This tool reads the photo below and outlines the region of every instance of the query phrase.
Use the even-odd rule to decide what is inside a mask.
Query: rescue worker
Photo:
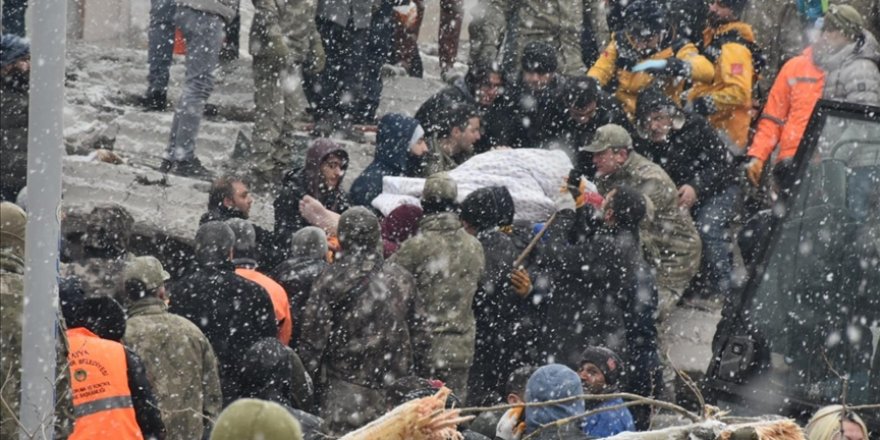
[[[278,329],[278,338],[285,346],[290,344],[292,333],[292,323],[291,310],[287,293],[281,285],[269,277],[257,271],[258,264],[254,257],[256,252],[256,235],[254,226],[248,221],[243,219],[230,219],[225,222],[233,231],[235,235],[234,254],[233,262],[236,274],[263,287],[269,295],[272,302]]]
[[[97,335],[108,310],[115,309],[119,315],[125,314],[112,298],[102,297],[86,299],[81,306],[71,309],[73,316],[64,316],[70,327],[66,332],[71,350],[68,356],[74,409],[76,420],[70,440],[89,440],[102,438],[127,439],[165,439],[166,431],[162,418],[142,361],[133,351],[118,342],[102,338]]]
[[[440,127],[436,134],[427,139],[428,151],[423,160],[424,165],[421,169],[422,177],[427,177],[437,173],[449,171],[455,168],[473,155],[474,145],[480,138],[480,119],[478,111],[474,107],[466,106],[453,106],[445,109],[439,117]]]
[[[0,202],[0,375],[3,379],[3,385],[0,389],[3,403],[0,407],[0,438],[13,439],[19,437],[19,426],[16,422],[19,416],[21,393],[22,320],[24,311],[24,265],[26,213],[16,205],[9,202]],[[67,364],[68,345],[64,333],[60,332],[56,337],[56,395],[55,416],[52,423],[47,423],[47,428],[54,425],[55,438],[67,438],[73,427],[73,411],[70,392],[70,378]],[[59,329],[65,329],[62,321]]]
[[[464,230],[458,217],[454,212],[458,190],[456,182],[446,173],[439,173],[427,178],[422,194],[421,204],[425,214],[419,224],[419,233],[402,244],[398,250],[389,260],[401,265],[416,278],[416,301],[422,304],[430,317],[424,330],[413,335],[415,350],[414,370],[418,376],[437,378],[446,382],[448,387],[463,401],[467,401],[468,371],[474,360],[475,320],[472,305],[485,264],[482,246],[479,241]]]
[[[122,277],[125,290],[133,302],[128,309],[124,341],[143,361],[148,375],[152,380],[152,384],[167,432],[169,440],[183,440],[203,437],[203,433],[210,432],[212,426],[211,422],[220,413],[222,402],[217,360],[209,341],[194,324],[182,317],[167,312],[168,293],[165,288],[165,282],[170,276],[154,256],[135,257],[126,265]]]
[[[643,194],[648,201],[648,214],[645,221],[640,223],[640,238],[648,251],[646,259],[657,268],[656,278],[659,297],[658,310],[661,316],[667,314],[677,302],[699,268],[701,253],[701,240],[689,212],[679,209],[677,186],[661,167],[633,150],[633,140],[624,128],[610,123],[598,129],[593,143],[584,147],[585,151],[592,153],[596,171],[595,181],[600,193],[604,195],[614,188],[623,185],[631,186]]]
[[[296,143],[291,139],[296,121],[302,118],[308,105],[303,89],[303,69],[314,75],[323,70],[325,61],[324,48],[314,19],[316,12],[316,2],[312,0],[257,0],[254,4],[254,18],[250,33],[250,52],[253,56],[255,120],[249,165],[262,183],[277,184],[284,170],[289,169],[293,155],[301,156],[304,152],[292,150]]]
[[[710,83],[696,83],[689,96],[689,108],[692,112],[705,116],[713,127],[733,146],[736,152],[742,153],[747,148],[751,116],[753,87],[757,79],[754,52],[758,50],[752,28],[747,24],[739,19],[749,0],[716,0],[709,7],[709,25],[703,33],[701,52],[705,57],[714,63],[715,71],[714,80]]]
[[[134,220],[128,211],[120,205],[113,203],[106,203],[95,207],[86,217],[85,231],[81,233],[82,254],[63,267],[62,271],[65,276],[75,276],[80,279],[88,297],[106,296],[114,298],[123,305],[129,304],[120,284],[120,277],[126,264],[133,256],[128,250],[129,240]],[[75,226],[72,217],[61,226]],[[71,240],[73,234],[66,234]]]
[[[864,20],[860,12],[848,5],[830,5],[825,18],[821,36],[817,42],[802,53],[785,64],[776,79],[765,106],[755,136],[746,154],[751,158],[746,168],[748,179],[753,185],[758,186],[767,161],[778,147],[777,163],[794,156],[818,99],[826,99],[861,104],[880,105],[880,72],[877,64],[880,59],[880,45],[872,34],[864,29]]]
[[[637,94],[647,86],[655,83],[678,104],[687,82],[700,82],[711,83],[714,76],[714,69],[711,62],[701,55],[695,45],[677,35],[677,30],[669,23],[665,7],[655,0],[636,0],[625,8],[625,26],[623,32],[617,33],[596,62],[589,70],[588,75],[596,79],[602,87],[614,93],[630,117],[635,113]]]
[[[316,378],[323,389],[320,414],[332,432],[340,434],[353,430],[382,415],[384,408],[386,385],[408,374],[413,362],[413,336],[425,332],[417,328],[425,317],[415,297],[415,282],[412,275],[399,265],[383,260],[379,220],[365,207],[353,207],[340,216],[338,228],[341,251],[340,258],[315,281],[305,307],[299,350],[306,369]]]

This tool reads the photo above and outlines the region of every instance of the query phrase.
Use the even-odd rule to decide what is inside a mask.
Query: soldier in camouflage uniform
[[[582,149],[592,154],[596,170],[595,182],[601,194],[606,194],[618,186],[627,185],[640,191],[647,198],[648,214],[640,229],[640,239],[648,252],[647,259],[657,267],[657,284],[659,296],[658,309],[662,315],[675,305],[699,268],[701,253],[701,242],[697,230],[689,213],[678,208],[677,188],[669,176],[661,167],[634,151],[632,139],[622,126],[609,124],[598,129],[593,143]]]
[[[0,205],[0,375],[3,403],[0,407],[0,439],[17,439],[19,435],[18,424],[20,405],[21,382],[22,324],[24,301],[24,247],[26,215],[17,205],[3,201]],[[69,370],[67,366],[68,345],[62,322],[56,340],[56,373],[55,439],[66,439],[72,431],[74,417],[70,391]]]
[[[482,15],[476,16],[469,26],[470,40],[470,58],[472,63],[477,61],[485,63],[502,62],[498,52],[501,46],[512,52],[511,56],[504,56],[505,71],[516,70],[523,48],[530,42],[541,41],[549,44],[555,48],[560,62],[560,72],[571,75],[583,74],[598,52],[597,40],[603,42],[607,37],[594,35],[594,26],[600,26],[599,32],[605,33],[603,2],[587,0],[551,0],[547,1],[533,0],[520,1],[512,0],[489,0],[485,4]]]
[[[122,276],[124,288],[132,303],[129,307],[124,342],[143,360],[144,366],[150,379],[166,430],[168,440],[198,439],[211,430],[211,420],[215,419],[221,410],[222,400],[217,361],[210,343],[197,326],[182,317],[167,312],[165,282],[170,276],[153,256],[134,257],[125,267]]]
[[[380,228],[377,217],[364,207],[355,207],[343,213],[339,220],[338,235],[342,252],[341,257],[316,280],[305,306],[300,353],[306,367],[314,377],[322,377],[321,415],[332,432],[341,434],[357,428],[382,414],[385,408],[385,386],[409,373],[413,363],[413,338],[421,321],[414,297],[415,283],[411,274],[398,265],[383,261]]]
[[[250,33],[250,52],[253,56],[253,67],[255,88],[254,97],[256,110],[250,161],[258,176],[264,183],[277,183],[280,178],[281,172],[289,168],[292,155],[303,155],[304,151],[290,151],[295,144],[290,137],[294,129],[293,123],[302,116],[308,104],[303,90],[302,79],[303,68],[312,74],[323,70],[325,61],[324,49],[315,24],[316,0],[254,0],[255,14]]]
[[[482,244],[464,230],[458,217],[453,211],[457,194],[457,184],[445,173],[439,173],[427,178],[421,200],[425,215],[419,223],[419,234],[405,241],[390,260],[404,267],[416,278],[416,301],[421,304],[427,314],[427,332],[414,335],[417,347],[415,369],[418,376],[442,379],[462,401],[467,401],[468,372],[474,357],[476,323],[472,307],[476,291],[484,270],[485,263]]]
[[[122,206],[115,204],[104,204],[94,208],[86,219],[86,229],[82,237],[83,255],[65,266],[62,271],[64,276],[75,276],[80,279],[88,297],[110,296],[124,306],[129,302],[120,284],[120,277],[126,263],[134,256],[128,252],[129,237],[134,221],[132,217]]]

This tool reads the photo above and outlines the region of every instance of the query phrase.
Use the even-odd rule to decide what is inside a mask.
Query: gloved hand
[[[635,73],[644,71],[653,74],[667,76],[675,76],[690,77],[690,67],[686,62],[674,57],[670,57],[662,60],[648,60],[640,63],[633,67],[632,72]]]
[[[714,100],[711,96],[707,95],[698,98],[688,104],[686,108],[689,112],[705,116],[708,116],[717,113],[718,109],[714,102]]]
[[[576,210],[577,206],[576,207],[575,201],[571,194],[566,187],[559,193],[554,201],[558,212],[567,209]]]
[[[267,42],[262,49],[260,53],[269,58],[273,58],[281,63],[285,63],[290,53],[289,49],[285,43],[283,37],[279,35],[273,35],[269,37]]]
[[[326,55],[322,41],[318,35],[313,35],[310,40],[309,54],[304,69],[308,72],[314,74],[320,73],[324,70],[326,63]]]
[[[765,161],[758,158],[753,157],[746,165],[746,174],[748,179],[755,187],[759,186],[762,173]]]
[[[533,289],[532,282],[528,273],[525,268],[519,268],[512,271],[510,275],[511,283],[517,295],[523,298],[527,297]]]
[[[519,440],[521,437],[525,429],[525,423],[520,422],[524,409],[523,407],[518,407],[507,410],[501,418],[496,426],[496,432],[495,437],[504,440]]]

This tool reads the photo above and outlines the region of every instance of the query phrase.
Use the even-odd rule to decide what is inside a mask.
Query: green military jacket
[[[203,432],[211,426],[209,420],[216,418],[222,408],[222,397],[219,379],[217,360],[209,342],[199,328],[185,318],[167,312],[167,306],[157,297],[146,297],[135,302],[129,307],[124,343],[142,359],[160,409],[167,432],[167,439],[201,439]]]
[[[22,332],[22,318],[24,306],[24,261],[8,249],[1,249],[0,254],[0,378],[2,378],[2,397],[4,404],[0,405],[0,439],[18,439],[18,422],[20,413]],[[57,333],[56,350],[55,439],[66,439],[72,432],[74,418],[69,377],[67,341],[62,323]]]
[[[677,187],[665,171],[659,166],[638,153],[630,150],[628,159],[618,171],[596,179],[596,184],[601,194],[606,194],[618,186],[626,185],[635,188],[645,195],[648,202],[648,216],[642,223],[640,230],[640,238],[647,250],[648,258],[657,269],[657,285],[678,288],[686,287],[699,268],[701,253],[701,240],[689,212],[678,208]]]
[[[477,17],[469,28],[471,35],[471,60],[498,61],[498,51],[506,34],[510,32],[508,19],[515,9],[518,13],[516,36],[516,54],[514,58],[517,68],[523,48],[531,41],[543,41],[556,48],[559,58],[560,71],[567,74],[582,74],[588,66],[584,66],[580,52],[580,32],[583,21],[585,7],[589,8],[588,17],[600,12],[599,7],[591,4],[600,2],[586,0],[490,0],[486,2],[484,15]]]
[[[457,216],[451,213],[440,213],[425,216],[419,223],[420,233],[405,241],[390,260],[408,270],[416,278],[416,300],[427,315],[424,331],[413,335],[415,347],[426,347],[427,352],[415,352],[416,370],[421,373],[438,367],[455,368],[468,368],[472,363],[475,339],[475,320],[472,308],[473,299],[485,265],[482,244],[464,230]]]
[[[424,171],[421,177],[428,177],[434,174],[455,169],[459,164],[453,157],[448,155],[441,147],[441,143],[437,137],[432,137],[427,140],[428,150]]]

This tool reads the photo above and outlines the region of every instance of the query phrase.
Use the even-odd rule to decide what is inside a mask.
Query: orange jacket
[[[236,274],[257,284],[264,288],[268,293],[272,302],[277,323],[278,323],[278,339],[285,345],[289,345],[292,335],[292,320],[289,299],[286,292],[282,286],[267,276],[253,269],[237,268],[235,271]]]
[[[755,39],[752,29],[748,24],[741,22],[731,22],[715,28],[707,28],[703,35],[703,46],[707,48],[719,48],[714,57],[706,56],[714,62],[715,72],[714,80],[710,83],[695,83],[690,95],[689,99],[708,98],[714,103],[715,112],[707,116],[710,123],[718,130],[723,132],[741,149],[746,149],[748,141],[749,129],[751,122],[752,93],[755,76],[752,53],[746,45],[738,42],[730,41],[728,37],[735,34],[744,41],[754,43]]]
[[[778,145],[780,149],[776,161],[794,156],[817,101],[822,97],[825,79],[825,73],[812,62],[812,48],[807,48],[803,53],[785,63],[779,73],[772,87],[759,122],[758,128],[747,155],[766,161]]]
[[[113,439],[129,440],[136,439],[142,440],[143,436],[137,421],[128,382],[128,369],[124,347],[116,342],[100,338],[86,328],[78,327],[66,331],[69,343],[68,359],[69,363],[74,410],[76,418],[73,434],[68,438],[72,440]]]

